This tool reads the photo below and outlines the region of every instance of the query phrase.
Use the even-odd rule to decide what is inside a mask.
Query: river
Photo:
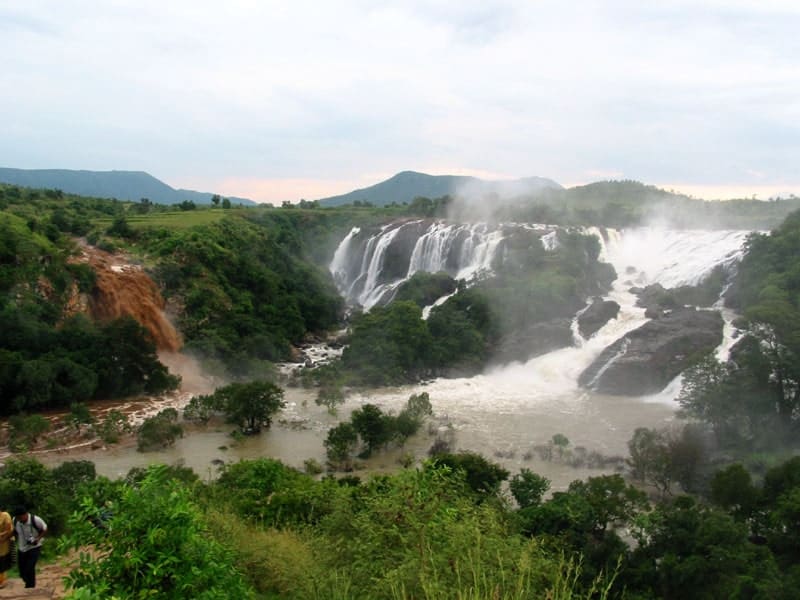
[[[659,394],[645,397],[620,397],[600,395],[577,386],[578,376],[607,345],[645,322],[644,310],[637,307],[629,287],[658,282],[668,287],[697,282],[717,264],[727,264],[739,259],[747,231],[676,231],[645,229],[603,235],[603,258],[613,264],[620,275],[607,297],[620,303],[620,314],[588,340],[576,339],[577,344],[522,363],[512,363],[470,378],[436,380],[416,385],[349,394],[335,417],[314,403],[315,391],[295,388],[286,389],[287,405],[269,431],[235,442],[228,426],[215,426],[191,432],[169,449],[144,454],[126,446],[70,454],[69,458],[86,458],[95,461],[98,473],[111,477],[123,476],[130,468],[156,462],[185,464],[204,478],[214,478],[218,462],[270,456],[300,469],[308,458],[325,464],[324,440],[328,431],[366,401],[397,413],[412,393],[429,392],[435,417],[402,448],[389,449],[364,463],[362,474],[399,468],[400,460],[409,456],[422,461],[438,435],[448,437],[454,450],[475,451],[505,466],[514,474],[524,467],[550,478],[553,490],[564,489],[572,480],[615,470],[614,464],[601,469],[571,466],[564,460],[545,460],[535,451],[559,433],[569,438],[571,455],[595,452],[607,457],[626,457],[628,441],[637,427],[663,428],[678,424],[675,399],[680,391],[680,377]],[[723,311],[726,322],[726,339],[718,351],[721,358],[730,345],[732,312]],[[52,464],[66,459],[64,455],[48,454],[42,460]],[[210,382],[191,378],[197,394]]]

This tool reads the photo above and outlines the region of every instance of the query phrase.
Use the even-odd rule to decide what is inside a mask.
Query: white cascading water
[[[677,377],[661,393],[641,398],[604,396],[579,387],[577,378],[607,346],[647,321],[643,308],[635,306],[636,299],[629,287],[658,283],[670,287],[699,282],[718,265],[730,265],[741,258],[748,231],[713,231],[642,228],[623,231],[590,229],[585,232],[597,235],[601,242],[601,259],[615,266],[618,276],[606,298],[621,305],[618,317],[610,321],[589,339],[573,347],[563,348],[522,363],[512,363],[473,377],[454,379],[437,379],[422,385],[376,391],[367,395],[357,394],[348,399],[348,405],[354,407],[366,402],[374,402],[390,410],[399,410],[411,393],[428,392],[438,416],[445,415],[458,434],[459,443],[465,448],[493,449],[497,452],[516,453],[515,458],[502,461],[508,469],[526,466],[518,456],[536,443],[544,443],[555,433],[562,432],[574,443],[602,452],[625,454],[627,442],[636,426],[664,427],[674,419],[675,401],[682,383]],[[572,478],[582,476],[578,471],[560,470],[547,464],[537,464],[537,471],[554,479],[554,489],[565,486]],[[730,345],[729,315],[725,331],[726,340],[720,348]]]
[[[675,230],[652,228],[639,228],[623,231],[587,227],[585,233],[595,235],[601,242],[600,259],[613,264],[618,276],[606,298],[617,302],[620,306],[620,314],[589,339],[573,347],[561,349],[533,359],[524,364],[507,365],[492,373],[463,380],[473,390],[482,378],[501,379],[508,377],[518,383],[524,379],[525,396],[586,393],[578,389],[577,380],[579,375],[603,349],[628,332],[645,323],[644,309],[635,306],[636,298],[630,291],[630,287],[659,283],[667,288],[700,283],[717,265],[730,266],[741,258],[745,241],[750,232],[741,230]],[[472,273],[490,266],[503,235],[501,228],[490,229],[484,225],[457,225],[435,222],[419,237],[413,251],[408,276],[419,270],[434,271],[446,270],[447,251],[458,233],[468,228],[471,246],[462,249],[458,273]],[[384,249],[398,230],[394,229],[387,234],[379,233],[375,245]],[[371,257],[368,282],[376,282],[373,266],[382,260],[377,249]],[[553,249],[555,237],[549,232],[541,239],[545,249]],[[725,346],[729,346],[731,330],[729,322],[732,315],[728,311]],[[379,296],[368,285],[360,298]],[[460,380],[442,380],[441,385],[452,388]],[[506,384],[495,381],[491,384],[495,391]],[[335,261],[341,271],[341,257],[338,250]],[[341,246],[349,245],[351,239],[349,234]],[[362,257],[350,257],[357,262]],[[336,271],[333,262],[330,270]]]
[[[542,242],[546,249],[551,250],[555,247],[553,227],[517,225],[491,226],[485,223],[473,224],[457,224],[440,221],[430,222],[417,238],[408,258],[408,264],[403,276],[387,281],[381,276],[388,251],[395,240],[425,224],[421,221],[412,221],[407,223],[386,226],[369,237],[362,252],[354,240],[362,231],[354,227],[339,245],[329,268],[340,291],[349,302],[356,303],[368,310],[377,304],[391,298],[393,291],[417,272],[446,272],[456,279],[470,280],[490,271],[493,263],[497,258],[501,243],[505,236],[504,227],[534,229],[551,233],[543,237]],[[357,264],[361,264],[359,270],[352,267]]]

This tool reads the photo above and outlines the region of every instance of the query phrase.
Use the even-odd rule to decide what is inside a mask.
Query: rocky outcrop
[[[571,325],[571,319],[561,318],[534,324],[524,329],[504,337],[492,354],[491,364],[503,364],[515,361],[526,361],[530,359],[573,344]]]
[[[617,302],[600,298],[594,298],[591,305],[578,316],[578,326],[581,336],[586,339],[590,337],[600,329],[610,320],[616,318],[620,310],[620,306]]]
[[[418,240],[431,224],[426,221],[417,221],[403,224],[397,227],[397,231],[386,249],[385,255],[377,283],[388,283],[405,277],[408,272],[413,251]]]
[[[599,392],[617,395],[645,395],[659,392],[675,377],[688,367],[697,354],[710,352],[722,342],[723,319],[717,311],[698,311],[694,309],[679,309],[647,323],[630,332],[605,349],[600,355],[580,376],[579,384]]]
[[[654,283],[643,288],[634,287],[629,290],[637,296],[636,306],[645,308],[645,317],[653,319],[658,318],[664,314],[666,314],[680,306],[676,300],[670,293],[671,292],[658,283]]]

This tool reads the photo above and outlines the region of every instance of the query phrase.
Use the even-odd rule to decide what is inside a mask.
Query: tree
[[[348,422],[344,422],[329,430],[324,444],[329,462],[335,466],[344,470],[351,470],[352,455],[358,443],[358,434],[354,426]]]
[[[25,451],[35,444],[40,437],[50,429],[51,424],[46,418],[41,415],[36,414],[32,415],[15,415],[9,418],[9,447],[13,452]]]
[[[231,203],[229,199],[227,198],[223,198],[222,203],[222,208],[225,209],[230,209],[231,207]]]
[[[186,421],[191,421],[206,425],[214,413],[218,411],[214,397],[209,395],[201,395],[197,396],[193,396],[189,402],[184,408],[183,417]]]
[[[218,207],[220,203],[221,199],[219,195],[218,194],[214,194],[211,199],[211,201],[214,207]]]
[[[168,408],[161,411],[154,416],[148,418],[142,423],[137,432],[137,443],[139,451],[149,451],[172,446],[175,442],[177,438],[183,436],[183,428],[177,423],[178,413],[176,409],[172,408]]]
[[[330,414],[336,414],[337,405],[338,406],[343,403],[345,398],[344,393],[341,387],[335,383],[325,383],[319,389],[315,401],[317,405],[326,406]]]
[[[67,423],[74,426],[78,430],[80,430],[81,425],[92,425],[96,420],[92,415],[88,405],[82,402],[73,402],[70,406],[70,414],[64,419]]]
[[[374,452],[385,445],[391,440],[393,432],[390,415],[386,415],[378,406],[368,403],[358,409],[354,410],[351,416],[351,422],[353,427],[358,434],[365,446],[361,456],[365,458],[370,456]]]
[[[96,432],[104,442],[111,444],[118,443],[122,435],[131,431],[131,426],[128,417],[123,413],[116,409],[112,409],[106,416],[100,424],[96,426]]]
[[[700,506],[690,497],[682,496],[673,502],[662,504],[642,521],[640,529],[633,532],[639,544],[632,557],[634,572],[638,572],[641,579],[642,594],[646,597],[675,598],[781,598],[779,573],[773,558],[766,547],[753,544],[749,541],[747,527],[721,511]]]
[[[626,483],[620,474],[589,477],[586,481],[573,481],[568,488],[569,493],[576,494],[585,498],[592,510],[592,532],[597,538],[602,538],[610,525],[629,523],[638,512],[648,508],[647,498],[645,493]]]
[[[632,476],[639,481],[652,483],[661,491],[662,495],[667,493],[670,487],[672,479],[669,455],[665,433],[656,430],[645,428],[637,428],[628,444],[630,456],[628,463],[631,468]]]
[[[717,505],[729,512],[736,519],[741,521],[750,517],[756,508],[759,498],[759,490],[753,485],[751,475],[742,465],[737,463],[716,472],[711,480],[711,500]]]
[[[558,433],[553,436],[551,442],[552,445],[558,448],[558,452],[559,458],[563,458],[563,454],[570,443],[569,439],[565,435]]]
[[[438,454],[433,459],[434,464],[438,466],[446,466],[456,471],[461,471],[469,487],[480,497],[494,496],[499,492],[501,483],[508,478],[509,472],[501,466],[488,460],[479,454],[471,452],[460,452],[453,454]]]
[[[83,484],[91,482],[97,478],[95,465],[92,461],[86,460],[73,460],[64,462],[51,470],[51,476],[56,487],[63,492],[68,492],[70,496],[74,496],[76,489]]]
[[[213,395],[220,408],[229,422],[237,425],[242,433],[249,434],[259,433],[263,427],[268,429],[271,425],[272,417],[285,406],[283,389],[270,382],[264,381],[254,381],[247,383],[232,383],[215,391]]]
[[[550,480],[527,469],[523,468],[520,472],[511,479],[509,486],[513,496],[520,508],[525,508],[540,505],[543,496],[550,487]]]
[[[413,380],[428,369],[431,350],[431,337],[419,306],[409,301],[393,303],[385,307],[376,307],[354,320],[350,342],[342,356],[342,364],[358,382],[370,385],[383,385],[393,383],[400,383]]]

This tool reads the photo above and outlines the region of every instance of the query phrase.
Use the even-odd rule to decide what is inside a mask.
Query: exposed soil
[[[47,563],[38,562],[37,569],[36,588],[26,589],[23,580],[18,577],[9,577],[4,587],[0,589],[0,599],[16,599],[39,600],[50,599],[55,600],[64,598],[66,594],[63,579],[69,573],[68,558],[62,557],[55,562]]]

